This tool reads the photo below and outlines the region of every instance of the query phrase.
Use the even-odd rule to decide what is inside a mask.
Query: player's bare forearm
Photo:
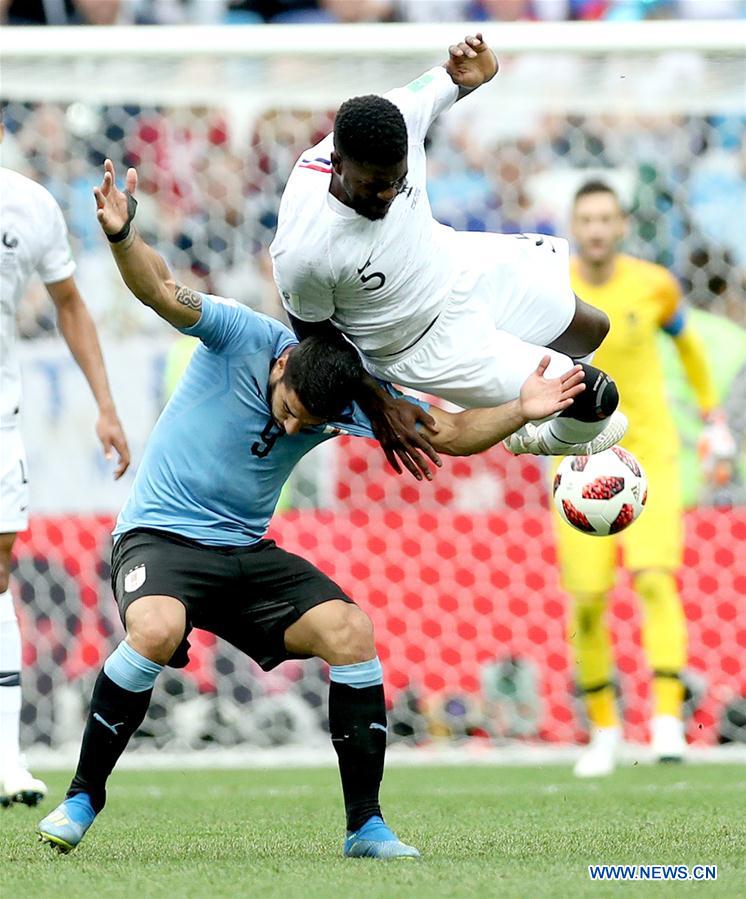
[[[454,83],[459,88],[459,100],[494,78],[499,68],[497,57],[484,41],[481,32],[474,35],[468,35],[462,42],[449,46],[449,58],[443,65]]]
[[[115,479],[120,478],[128,468],[130,461],[130,454],[126,438],[117,414],[109,385],[97,332],[93,321],[72,277],[60,282],[48,284],[47,288],[56,306],[59,329],[77,363],[88,383],[98,407],[97,433],[107,459],[111,458],[114,451],[118,456],[118,463],[114,472]]]
[[[161,256],[142,239],[133,226],[128,237],[120,243],[110,245],[113,257],[128,289],[145,305],[149,306],[161,317],[175,327],[189,327],[200,321],[202,301],[200,293],[174,282],[169,268]]]
[[[128,288],[143,304],[148,306],[167,322],[177,328],[192,327],[201,318],[202,298],[199,293],[174,281],[165,260],[143,240],[133,226],[125,241],[110,245],[111,251],[124,282]]]
[[[170,269],[161,256],[142,239],[136,228],[132,227],[128,236],[124,241],[110,245],[110,250],[125,284],[137,299],[160,314],[162,308],[167,308],[172,304],[175,291]]]
[[[200,294],[174,282],[167,264],[160,255],[144,241],[132,223],[137,205],[134,197],[137,187],[137,172],[133,167],[127,170],[125,192],[116,188],[114,164],[108,158],[104,165],[104,175],[101,185],[94,188],[98,221],[108,240],[110,249],[125,284],[138,299],[175,327],[190,327],[200,320],[202,303]]]
[[[574,397],[584,390],[584,373],[581,365],[576,365],[557,378],[546,378],[545,373],[550,363],[550,355],[542,358],[537,368],[524,382],[518,398],[495,407],[473,409],[454,414],[438,409],[431,409],[432,414],[439,426],[439,431],[430,438],[435,450],[445,454],[461,456],[474,454],[489,449],[532,420],[540,420],[568,409],[572,404]]]
[[[431,414],[440,427],[439,432],[431,437],[433,448],[440,453],[453,456],[466,456],[480,453],[494,446],[526,424],[529,420],[522,411],[520,400],[517,399],[496,407],[473,409],[457,413],[448,413],[441,409],[431,408]]]
[[[58,327],[69,348],[72,355],[89,384],[95,400],[101,411],[110,410],[114,408],[97,333],[94,323],[72,276],[59,282],[47,284],[47,289],[56,308]]]

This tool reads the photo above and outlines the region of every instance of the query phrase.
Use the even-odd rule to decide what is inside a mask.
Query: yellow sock
[[[687,636],[685,616],[674,576],[669,571],[651,570],[638,573],[634,579],[634,587],[642,601],[644,617],[642,637],[648,663],[654,674],[652,691],[653,695],[653,714],[658,715],[672,715],[681,718],[684,693],[684,686],[677,677],[686,664],[687,648]]]
[[[669,676],[654,676],[652,684],[653,715],[667,715],[682,718],[682,713],[685,689],[683,683],[675,677]]]
[[[586,709],[591,723],[599,727],[609,727],[618,725],[614,688],[610,684],[613,670],[610,639],[605,619],[606,594],[585,594],[575,596],[569,630],[570,644],[574,654],[577,669],[578,683],[583,690],[590,691],[585,694]]]
[[[613,727],[618,725],[618,719],[614,688],[610,684],[600,689],[585,694],[586,708],[590,722],[597,727]]]

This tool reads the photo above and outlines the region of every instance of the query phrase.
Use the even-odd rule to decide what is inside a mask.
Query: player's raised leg
[[[576,364],[572,358],[555,350],[548,350],[538,342],[530,342],[511,331],[495,327],[495,312],[488,297],[475,292],[468,296],[454,299],[441,314],[420,348],[410,356],[388,365],[372,365],[373,373],[384,379],[438,396],[465,408],[488,407],[514,399],[520,395],[520,388],[546,355],[551,359],[545,376],[553,379],[567,372]],[[562,415],[537,424],[529,423],[504,441],[504,445],[514,454],[561,455],[588,455],[608,449],[620,440],[626,430],[626,419],[617,409],[618,395],[614,382],[598,369],[583,362],[585,388]],[[512,318],[507,322],[516,330],[532,331],[530,324]],[[547,334],[536,326],[536,337],[540,339]]]
[[[627,418],[618,409],[619,395],[614,381],[604,372],[586,362],[581,362],[584,371],[586,390],[574,401],[572,406],[550,420],[536,424],[529,423],[504,441],[506,448],[514,454],[557,455],[590,455],[601,452],[619,443],[627,429]]]
[[[570,287],[565,283],[559,289],[548,286],[534,298],[537,315],[543,305],[548,322],[559,315],[568,302],[575,309],[572,320],[559,336],[548,342],[548,347],[566,360],[565,365],[580,361],[584,369],[586,389],[569,408],[549,421],[528,425],[505,440],[505,447],[514,454],[531,453],[535,455],[592,455],[610,448],[621,440],[627,429],[627,418],[618,410],[619,396],[614,379],[591,363],[594,351],[601,345],[609,330],[608,315],[573,295],[569,300]],[[509,320],[506,325],[513,328],[524,341],[541,344],[546,334],[538,324],[534,326]],[[560,284],[567,282],[568,276],[564,268],[554,276]],[[566,242],[555,239],[551,243],[561,249],[564,258]]]
[[[387,736],[386,714],[381,663],[376,654],[371,620],[356,605],[339,600],[331,600],[309,610],[285,632],[285,646],[290,653],[319,656],[330,664],[329,717],[331,737],[338,759],[347,819],[347,834],[343,853],[348,857],[367,857],[379,859],[408,858],[420,856],[418,851],[400,841],[383,819],[379,802],[379,791],[383,775]]]
[[[127,636],[106,661],[94,687],[77,769],[64,801],[39,823],[38,830],[41,839],[67,853],[78,845],[106,802],[106,782],[129,741],[145,717],[157,677],[183,639],[186,626],[185,608],[178,599],[168,596],[143,596],[127,607],[126,618]]]
[[[510,237],[486,234],[463,236],[479,255],[496,260],[473,290],[471,303],[484,303],[490,310],[494,327],[519,339],[523,345],[510,359],[510,367],[514,369],[522,357],[529,359],[548,349],[555,353],[554,374],[562,373],[561,364],[567,369],[575,362],[581,362],[585,370],[585,391],[570,408],[551,420],[524,428],[505,441],[505,446],[515,454],[527,453],[547,455],[591,454],[608,449],[620,440],[627,427],[626,417],[617,410],[619,399],[615,383],[607,374],[591,364],[593,352],[601,345],[609,330],[609,319],[606,313],[578,298],[571,287],[569,245],[565,239],[538,234],[525,234]],[[506,356],[500,351],[497,364],[506,365]]]

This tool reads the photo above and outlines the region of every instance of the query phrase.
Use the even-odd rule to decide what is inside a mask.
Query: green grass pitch
[[[671,767],[628,766],[602,782],[580,782],[564,767],[449,767],[391,768],[386,775],[383,795],[386,817],[403,838],[421,849],[422,860],[383,863],[341,858],[343,826],[338,782],[335,769],[248,770],[124,771],[113,775],[107,807],[78,850],[65,857],[36,842],[35,824],[59,799],[68,779],[59,774],[49,775],[50,797],[38,810],[15,806],[0,813],[0,896],[16,899],[110,899],[259,897],[290,899],[452,897],[523,897],[634,896],[743,896],[746,882],[746,778],[738,766],[695,765]],[[596,863],[718,864],[717,883],[591,883],[586,865]]]

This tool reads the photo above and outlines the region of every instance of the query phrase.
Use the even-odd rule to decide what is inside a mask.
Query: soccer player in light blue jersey
[[[187,662],[191,627],[203,628],[227,640],[269,670],[289,658],[319,657],[330,665],[329,718],[332,743],[337,754],[347,819],[346,857],[417,857],[418,851],[402,842],[383,820],[378,799],[386,746],[386,717],[381,664],[377,658],[371,621],[335,583],[306,560],[283,550],[264,538],[283,484],[297,461],[313,447],[341,432],[372,437],[371,424],[352,402],[361,371],[356,349],[317,336],[298,344],[289,328],[232,301],[204,295],[174,283],[163,259],[142,240],[133,226],[136,170],[127,171],[127,192],[116,189],[113,164],[107,160],[102,185],[95,190],[99,219],[125,283],[136,297],[176,328],[201,340],[186,372],[153,431],[129,497],[116,522],[111,581],[127,635],[106,661],[94,687],[78,766],[65,800],[38,825],[41,838],[67,853],[79,843],[106,802],[106,780],[147,711],[154,683],[164,666],[183,667]],[[425,411],[437,451],[462,456],[489,448],[526,423],[568,407],[583,388],[580,366],[558,379],[545,379],[548,356],[524,385],[519,399],[497,408],[450,414],[434,408]]]

